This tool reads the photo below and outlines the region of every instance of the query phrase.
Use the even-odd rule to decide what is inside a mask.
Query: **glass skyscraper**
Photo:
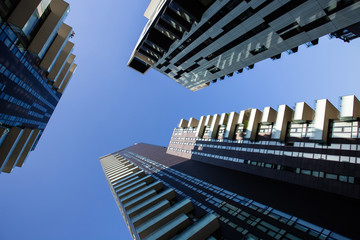
[[[63,22],[69,12],[69,4],[61,0],[37,0],[33,1],[21,0],[0,1],[0,132],[1,136],[0,145],[0,171],[9,173],[16,166],[21,167],[30,151],[34,150],[39,139],[58,103],[77,66],[74,62],[75,57],[72,53],[74,44],[68,40],[74,35],[72,28]]]

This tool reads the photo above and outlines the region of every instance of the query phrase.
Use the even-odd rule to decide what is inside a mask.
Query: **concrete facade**
[[[304,0],[280,1],[250,1],[234,0],[214,1],[167,0],[169,1],[151,1],[145,15],[149,20],[128,62],[128,66],[141,73],[146,73],[151,67],[164,74],[185,87],[193,91],[206,87],[220,79],[232,76],[234,72],[241,73],[244,69],[253,69],[255,63],[268,58],[275,60],[280,58],[283,52],[293,53],[297,52],[300,45],[312,46],[317,44],[319,38],[327,34],[341,39],[347,42],[359,36],[360,14],[360,3],[356,1],[327,1],[323,0],[309,1]]]

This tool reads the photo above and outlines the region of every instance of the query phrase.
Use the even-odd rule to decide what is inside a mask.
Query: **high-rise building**
[[[191,117],[189,121],[182,119],[174,130],[168,148],[141,143],[100,158],[108,183],[134,239],[289,239],[293,240],[308,239],[357,239],[360,235],[360,231],[355,220],[360,213],[359,203],[360,197],[360,120],[360,102],[354,95],[341,97],[341,109],[337,109],[326,99],[317,100],[315,110],[303,102],[297,103],[294,110],[286,105],[280,105],[277,111],[270,107],[266,107],[261,111],[255,108],[242,111],[204,116],[198,120]],[[185,202],[191,202],[192,208],[178,210]]]
[[[75,34],[71,27],[63,22],[70,10],[69,4],[62,0],[10,0],[0,2],[0,136],[0,172],[10,173],[15,166],[21,167],[30,151],[34,149],[54,110],[73,74],[77,66],[74,62],[75,56],[72,52],[74,44],[68,40]]]
[[[308,47],[317,44],[319,38],[327,34],[333,37],[339,38],[347,42],[360,36],[360,2],[356,0],[318,0],[314,1],[300,0],[283,1],[279,0],[217,0],[152,0],[144,14],[149,20],[144,29],[129,60],[128,65],[142,74],[152,68],[166,75],[178,83],[193,91],[206,87],[212,82],[232,76],[234,72],[241,73],[244,68],[252,69],[257,62],[270,58],[274,60],[279,59],[284,51],[290,54],[297,52],[300,45],[304,44]]]

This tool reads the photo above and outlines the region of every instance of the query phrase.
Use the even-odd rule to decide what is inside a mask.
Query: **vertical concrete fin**
[[[235,112],[231,112],[229,115],[229,118],[226,127],[225,131],[224,138],[233,139],[235,131],[236,126],[237,122],[238,124],[239,114]]]
[[[308,105],[304,102],[298,102],[300,103],[296,103],[294,116],[293,121],[297,123],[299,123],[313,120],[315,111]]]
[[[196,128],[198,126],[199,122],[200,121],[194,118],[190,118],[189,122],[187,127]]]
[[[208,133],[209,138],[215,139],[218,131],[219,123],[220,119],[220,115],[219,114],[215,114],[212,118],[212,121],[210,126],[209,135]]]
[[[0,171],[3,171],[4,168],[10,158],[11,155],[15,149],[20,139],[22,134],[23,134],[23,130],[19,128],[14,127],[10,129],[10,131],[6,137],[0,148]]]
[[[206,118],[205,116],[201,116],[198,126],[197,125],[196,136],[198,138],[202,138],[204,133],[205,127]]]
[[[290,122],[293,116],[293,110],[289,107],[286,105],[280,105],[278,109],[278,111],[276,121],[274,125],[272,135],[272,139],[283,141],[285,141],[287,129],[288,122]]]
[[[31,150],[36,140],[41,132],[40,130],[36,129],[34,129],[32,134],[29,140],[24,149],[19,157],[19,158],[16,164],[17,167],[22,167],[23,163],[24,163],[28,154]]]
[[[325,142],[327,141],[329,124],[329,120],[333,119],[337,119],[339,116],[339,111],[326,99],[316,100],[316,107],[315,116],[313,122],[312,121],[313,130],[312,137],[311,135],[310,139],[318,141]]]
[[[354,120],[360,117],[360,101],[353,95],[348,95],[350,96],[345,96],[341,97],[341,105],[340,118],[343,120]]]
[[[9,157],[8,161],[7,162],[2,170],[3,172],[10,173],[13,168],[21,155],[32,134],[32,130],[27,128],[28,129],[24,129],[22,134],[14,149]]]
[[[244,138],[247,139],[254,141],[256,139],[258,124],[260,123],[261,119],[262,112],[260,110],[253,108],[255,109],[251,109],[251,110],[248,123],[246,130],[246,134],[245,134]]]
[[[178,127],[181,128],[186,128],[188,125],[188,121],[184,119],[181,119],[179,124]]]
[[[277,113],[273,108],[269,107],[265,107],[263,110],[262,116],[261,119],[261,123],[266,124],[271,124],[275,122],[276,121],[276,117]]]

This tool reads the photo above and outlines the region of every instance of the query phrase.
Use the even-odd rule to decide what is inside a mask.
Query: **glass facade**
[[[19,31],[18,27],[13,24],[8,23],[6,19],[12,12],[16,10],[12,16],[14,22],[16,17],[21,15],[21,9],[15,9],[16,4],[12,5],[7,4],[9,13],[5,14],[1,13],[0,22],[0,54],[2,57],[0,61],[0,126],[7,128],[11,132],[2,136],[3,147],[0,146],[0,151],[2,155],[0,158],[0,169],[6,172],[10,172],[15,165],[21,166],[25,159],[28,151],[34,150],[39,139],[57,105],[63,92],[53,86],[53,82],[48,79],[49,72],[39,67],[39,65],[45,55],[48,48],[52,45],[60,27],[69,12],[69,8],[66,2],[59,0],[50,8],[51,4],[51,0],[42,0],[39,4],[33,14],[27,19],[25,27]],[[48,26],[42,30],[42,34],[46,35],[48,30],[49,36],[41,47],[40,55],[35,55],[26,49],[32,44],[40,46],[41,42],[33,39],[51,14],[55,14],[62,11],[61,8],[67,9],[53,28]],[[64,39],[64,40],[59,48],[55,46],[54,49],[58,49],[52,63],[56,62],[71,34]],[[28,134],[16,136],[19,129],[23,130]],[[21,138],[21,142],[12,140]],[[11,151],[15,149],[23,149],[20,151]],[[21,143],[23,146],[16,146]],[[62,61],[66,62],[67,58]]]

